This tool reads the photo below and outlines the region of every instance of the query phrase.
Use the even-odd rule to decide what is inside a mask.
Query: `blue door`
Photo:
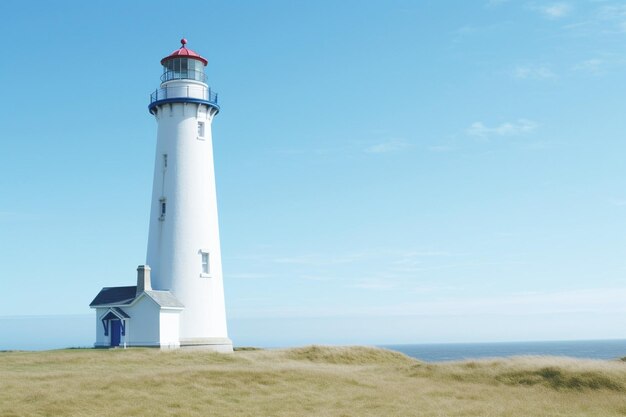
[[[110,324],[111,326],[111,346],[118,346],[120,345],[121,333],[121,325],[120,320],[111,320]]]

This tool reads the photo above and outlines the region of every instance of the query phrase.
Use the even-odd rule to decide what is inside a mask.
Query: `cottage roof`
[[[184,305],[169,291],[151,290],[145,291],[137,296],[137,286],[128,286],[126,287],[106,287],[102,289],[90,304],[90,307],[110,306],[129,305],[133,303],[140,295],[145,294],[157,303],[159,306],[167,308],[184,308]]]
[[[184,308],[184,305],[169,291],[165,291],[150,290],[144,292],[158,304],[162,307],[179,308]]]
[[[127,305],[133,302],[136,296],[136,286],[127,286],[123,287],[104,287],[98,294],[90,304],[90,307],[109,305]]]

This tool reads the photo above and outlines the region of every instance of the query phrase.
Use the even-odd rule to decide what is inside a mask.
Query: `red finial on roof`
[[[182,45],[182,47],[185,47],[186,43],[187,45],[187,40],[184,38],[183,37],[180,41]]]

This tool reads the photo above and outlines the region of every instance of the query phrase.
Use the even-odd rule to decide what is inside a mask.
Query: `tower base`
[[[229,353],[233,352],[233,346],[232,341],[228,338],[193,338],[189,339],[180,339],[180,348],[187,350],[209,350],[224,353]]]

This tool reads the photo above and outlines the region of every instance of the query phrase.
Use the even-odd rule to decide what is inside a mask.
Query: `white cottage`
[[[226,352],[232,351],[232,343],[227,334],[215,181],[211,124],[220,109],[217,103],[217,94],[209,88],[204,70],[208,62],[205,58],[186,47],[187,41],[182,38],[181,47],[161,60],[163,70],[160,87],[151,95],[148,109],[157,122],[157,134],[147,254],[147,264],[138,268],[137,287],[104,287],[90,305],[96,312],[96,346],[156,346],[164,348],[186,347],[203,348]]]
[[[138,282],[136,286],[113,287],[104,287],[92,302],[89,307],[96,309],[96,347],[137,346],[143,346],[167,348],[180,348],[179,331],[180,313],[184,308],[183,304],[169,291],[152,290],[150,282],[150,267],[142,265],[138,267]]]

